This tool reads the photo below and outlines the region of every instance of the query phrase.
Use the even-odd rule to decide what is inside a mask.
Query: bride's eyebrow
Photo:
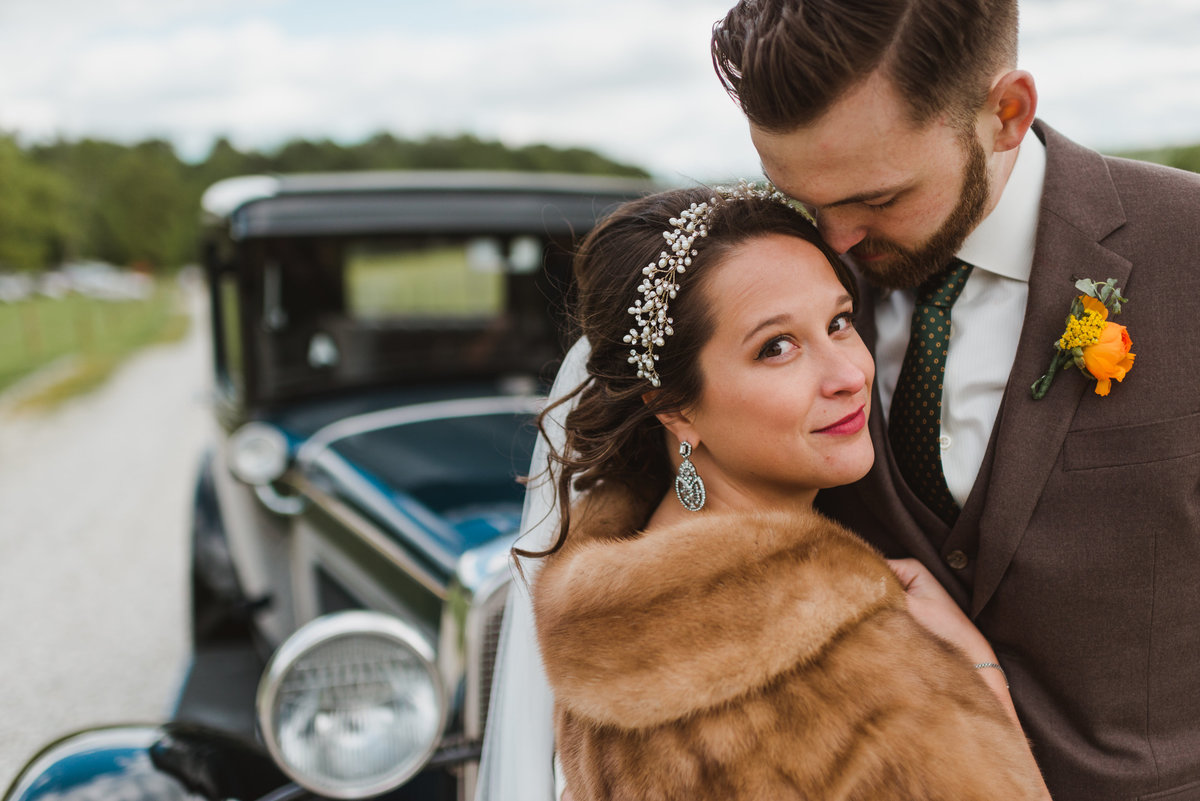
[[[784,324],[790,322],[794,316],[786,312],[771,316],[762,320],[750,331],[743,337],[742,344],[744,345],[754,338],[758,333],[764,329]],[[848,293],[844,293],[837,298],[835,302],[835,307],[841,307],[847,304],[853,304],[853,299]]]
[[[743,346],[757,335],[761,330],[788,322],[791,318],[791,314],[781,313],[761,321],[746,335],[742,341]]]

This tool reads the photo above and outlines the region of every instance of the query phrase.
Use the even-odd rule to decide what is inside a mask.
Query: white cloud
[[[290,33],[264,1],[233,23],[219,28],[208,22],[182,26],[202,4],[188,0],[174,17],[151,13],[158,5],[142,0],[124,0],[118,10],[140,20],[112,19],[74,0],[52,0],[49,7],[1,18],[7,25],[0,37],[0,79],[0,126],[33,138],[91,135],[119,137],[167,136],[196,153],[216,135],[227,134],[243,146],[268,147],[294,135],[360,138],[382,129],[409,136],[469,132],[518,144],[541,141],[589,147],[663,171],[693,174],[728,169],[730,148],[720,137],[734,135],[746,170],[756,167],[740,118],[711,75],[706,42],[712,22],[724,13],[724,1],[686,5],[618,0],[601,6],[525,0],[504,28],[465,38],[454,25],[428,30],[372,28],[367,18],[358,33]],[[63,58],[37,58],[20,31],[54,29]],[[53,16],[78,11],[82,14],[63,27],[50,26]],[[487,3],[458,3],[458,12],[487,11]],[[19,72],[2,68],[20,62],[29,67]]]
[[[1114,149],[1200,141],[1200,97],[1195,88],[1200,80],[1200,7],[1192,0],[1160,0],[1135,6],[1119,0],[1027,0],[1022,6],[1022,65],[1034,74],[1041,94],[1040,113],[1061,131],[1095,148]]]
[[[215,135],[228,135],[242,147],[271,147],[295,136],[358,140],[383,129],[405,137],[467,132],[516,144],[535,142],[590,147],[667,175],[706,178],[756,174],[758,166],[742,119],[713,76],[707,46],[711,24],[724,14],[730,0],[681,3],[662,0],[611,0],[605,3],[563,3],[559,0],[511,0],[502,7],[489,0],[448,0],[440,4],[394,5],[383,0],[349,0],[334,7],[312,0],[87,0],[6,0],[0,6],[0,126],[28,138],[93,135],[127,139],[168,136],[190,156],[201,156]],[[1192,0],[1163,0],[1135,8],[1115,0],[1024,0],[1021,61],[1037,76],[1045,119],[1086,144],[1107,148],[1167,141],[1200,140],[1199,59],[1200,15]]]

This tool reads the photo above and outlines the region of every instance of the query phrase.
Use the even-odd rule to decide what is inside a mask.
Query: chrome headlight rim
[[[378,796],[402,786],[425,766],[438,747],[448,716],[447,696],[435,662],[435,653],[427,638],[414,627],[393,616],[371,611],[344,611],[317,618],[299,629],[279,647],[268,662],[258,686],[256,708],[260,732],[266,748],[278,766],[296,783],[315,794],[336,799],[352,799]],[[317,647],[334,640],[354,636],[380,637],[391,640],[409,650],[428,677],[435,694],[438,712],[435,735],[426,747],[375,780],[350,783],[334,783],[317,776],[301,772],[290,761],[278,739],[272,716],[283,681],[301,658]]]

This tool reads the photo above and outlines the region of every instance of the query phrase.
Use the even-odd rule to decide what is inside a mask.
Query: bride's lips
[[[855,412],[829,426],[815,431],[814,433],[843,435],[857,433],[866,425],[865,405],[860,407]]]

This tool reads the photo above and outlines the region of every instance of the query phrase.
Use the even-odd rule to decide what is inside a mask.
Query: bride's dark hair
[[[712,335],[715,320],[706,290],[709,274],[739,245],[766,234],[782,234],[806,240],[820,249],[851,296],[858,298],[853,277],[804,216],[774,199],[753,197],[717,202],[708,217],[708,234],[693,245],[698,252],[678,282],[681,288],[668,305],[674,332],[658,350],[656,369],[662,384],[657,388],[637,375],[637,367],[628,361],[632,346],[623,339],[637,325],[628,310],[641,295],[638,290],[644,266],[658,260],[666,245],[664,233],[673,229],[672,220],[693,203],[705,202],[717,194],[712,188],[700,187],[658,193],[623,204],[588,234],[575,254],[573,268],[578,294],[573,316],[579,334],[587,339],[590,349],[585,382],[546,408],[537,419],[540,432],[546,437],[550,411],[577,398],[565,421],[565,442],[562,451],[550,448],[550,472],[530,479],[537,482],[553,474],[560,520],[558,537],[548,549],[535,552],[513,548],[518,557],[540,557],[556,552],[564,543],[569,529],[571,490],[585,492],[600,484],[619,485],[646,502],[661,498],[669,489],[673,471],[656,414],[689,408],[699,399],[704,382],[699,367],[699,352]]]

